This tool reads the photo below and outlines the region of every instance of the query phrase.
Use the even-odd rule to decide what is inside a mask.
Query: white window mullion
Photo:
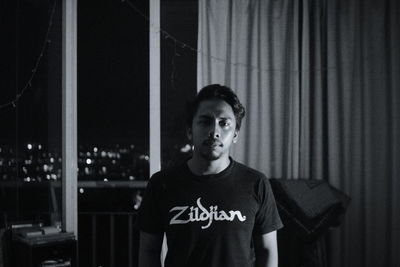
[[[149,25],[150,63],[149,75],[150,81],[149,83],[150,87],[149,111],[150,125],[149,151],[150,161],[150,176],[161,169],[161,146],[160,105],[160,94],[161,82],[160,71],[161,67],[160,60],[160,0],[150,0],[150,21]]]
[[[62,226],[64,231],[73,232],[77,238],[78,213],[77,196],[77,164],[78,160],[77,153],[77,66],[77,0],[63,0],[62,21],[62,162],[62,191],[63,207]]]
[[[160,31],[161,27],[160,22],[160,0],[150,0],[150,7],[149,5],[150,15],[149,31],[150,41],[150,67],[149,71],[150,85],[149,113],[150,123],[150,138],[149,142],[150,150],[150,176],[161,169],[161,105],[160,101],[161,85],[161,78],[160,74],[161,66],[161,54]],[[168,251],[165,234],[164,237],[160,258],[161,256],[162,267],[164,266],[164,262],[167,250]]]

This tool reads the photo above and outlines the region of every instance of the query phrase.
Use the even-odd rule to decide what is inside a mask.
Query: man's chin
[[[214,153],[210,152],[212,153],[201,153],[202,157],[207,160],[210,161],[214,161],[220,159],[221,155],[220,153]]]

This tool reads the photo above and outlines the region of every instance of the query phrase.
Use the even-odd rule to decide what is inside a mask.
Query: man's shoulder
[[[259,179],[267,179],[264,173],[248,166],[242,163],[235,161],[235,171],[244,175],[247,177],[251,177]]]
[[[154,179],[158,181],[161,181],[170,177],[175,177],[178,175],[176,174],[181,174],[185,169],[185,164],[187,163],[182,163],[184,164],[181,164],[161,170],[157,172],[152,175],[150,180],[152,180]]]

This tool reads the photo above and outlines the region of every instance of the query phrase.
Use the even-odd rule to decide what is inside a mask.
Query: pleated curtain
[[[400,38],[400,1],[326,0],[313,1],[273,0],[199,0],[198,65],[198,88],[214,83],[224,84],[234,89],[247,110],[238,141],[231,152],[235,159],[259,170],[272,178],[299,179],[324,179],[350,196],[352,200],[342,225],[330,231],[330,265],[335,267],[374,266],[400,266]]]

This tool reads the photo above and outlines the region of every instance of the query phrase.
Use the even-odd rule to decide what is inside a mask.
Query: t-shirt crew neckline
[[[192,172],[188,166],[188,161],[185,162],[184,167],[185,172],[187,172],[193,179],[201,182],[201,181],[205,182],[219,180],[228,177],[232,170],[235,164],[235,162],[230,156],[229,158],[230,162],[228,166],[222,171],[216,174],[201,175],[197,175]]]

